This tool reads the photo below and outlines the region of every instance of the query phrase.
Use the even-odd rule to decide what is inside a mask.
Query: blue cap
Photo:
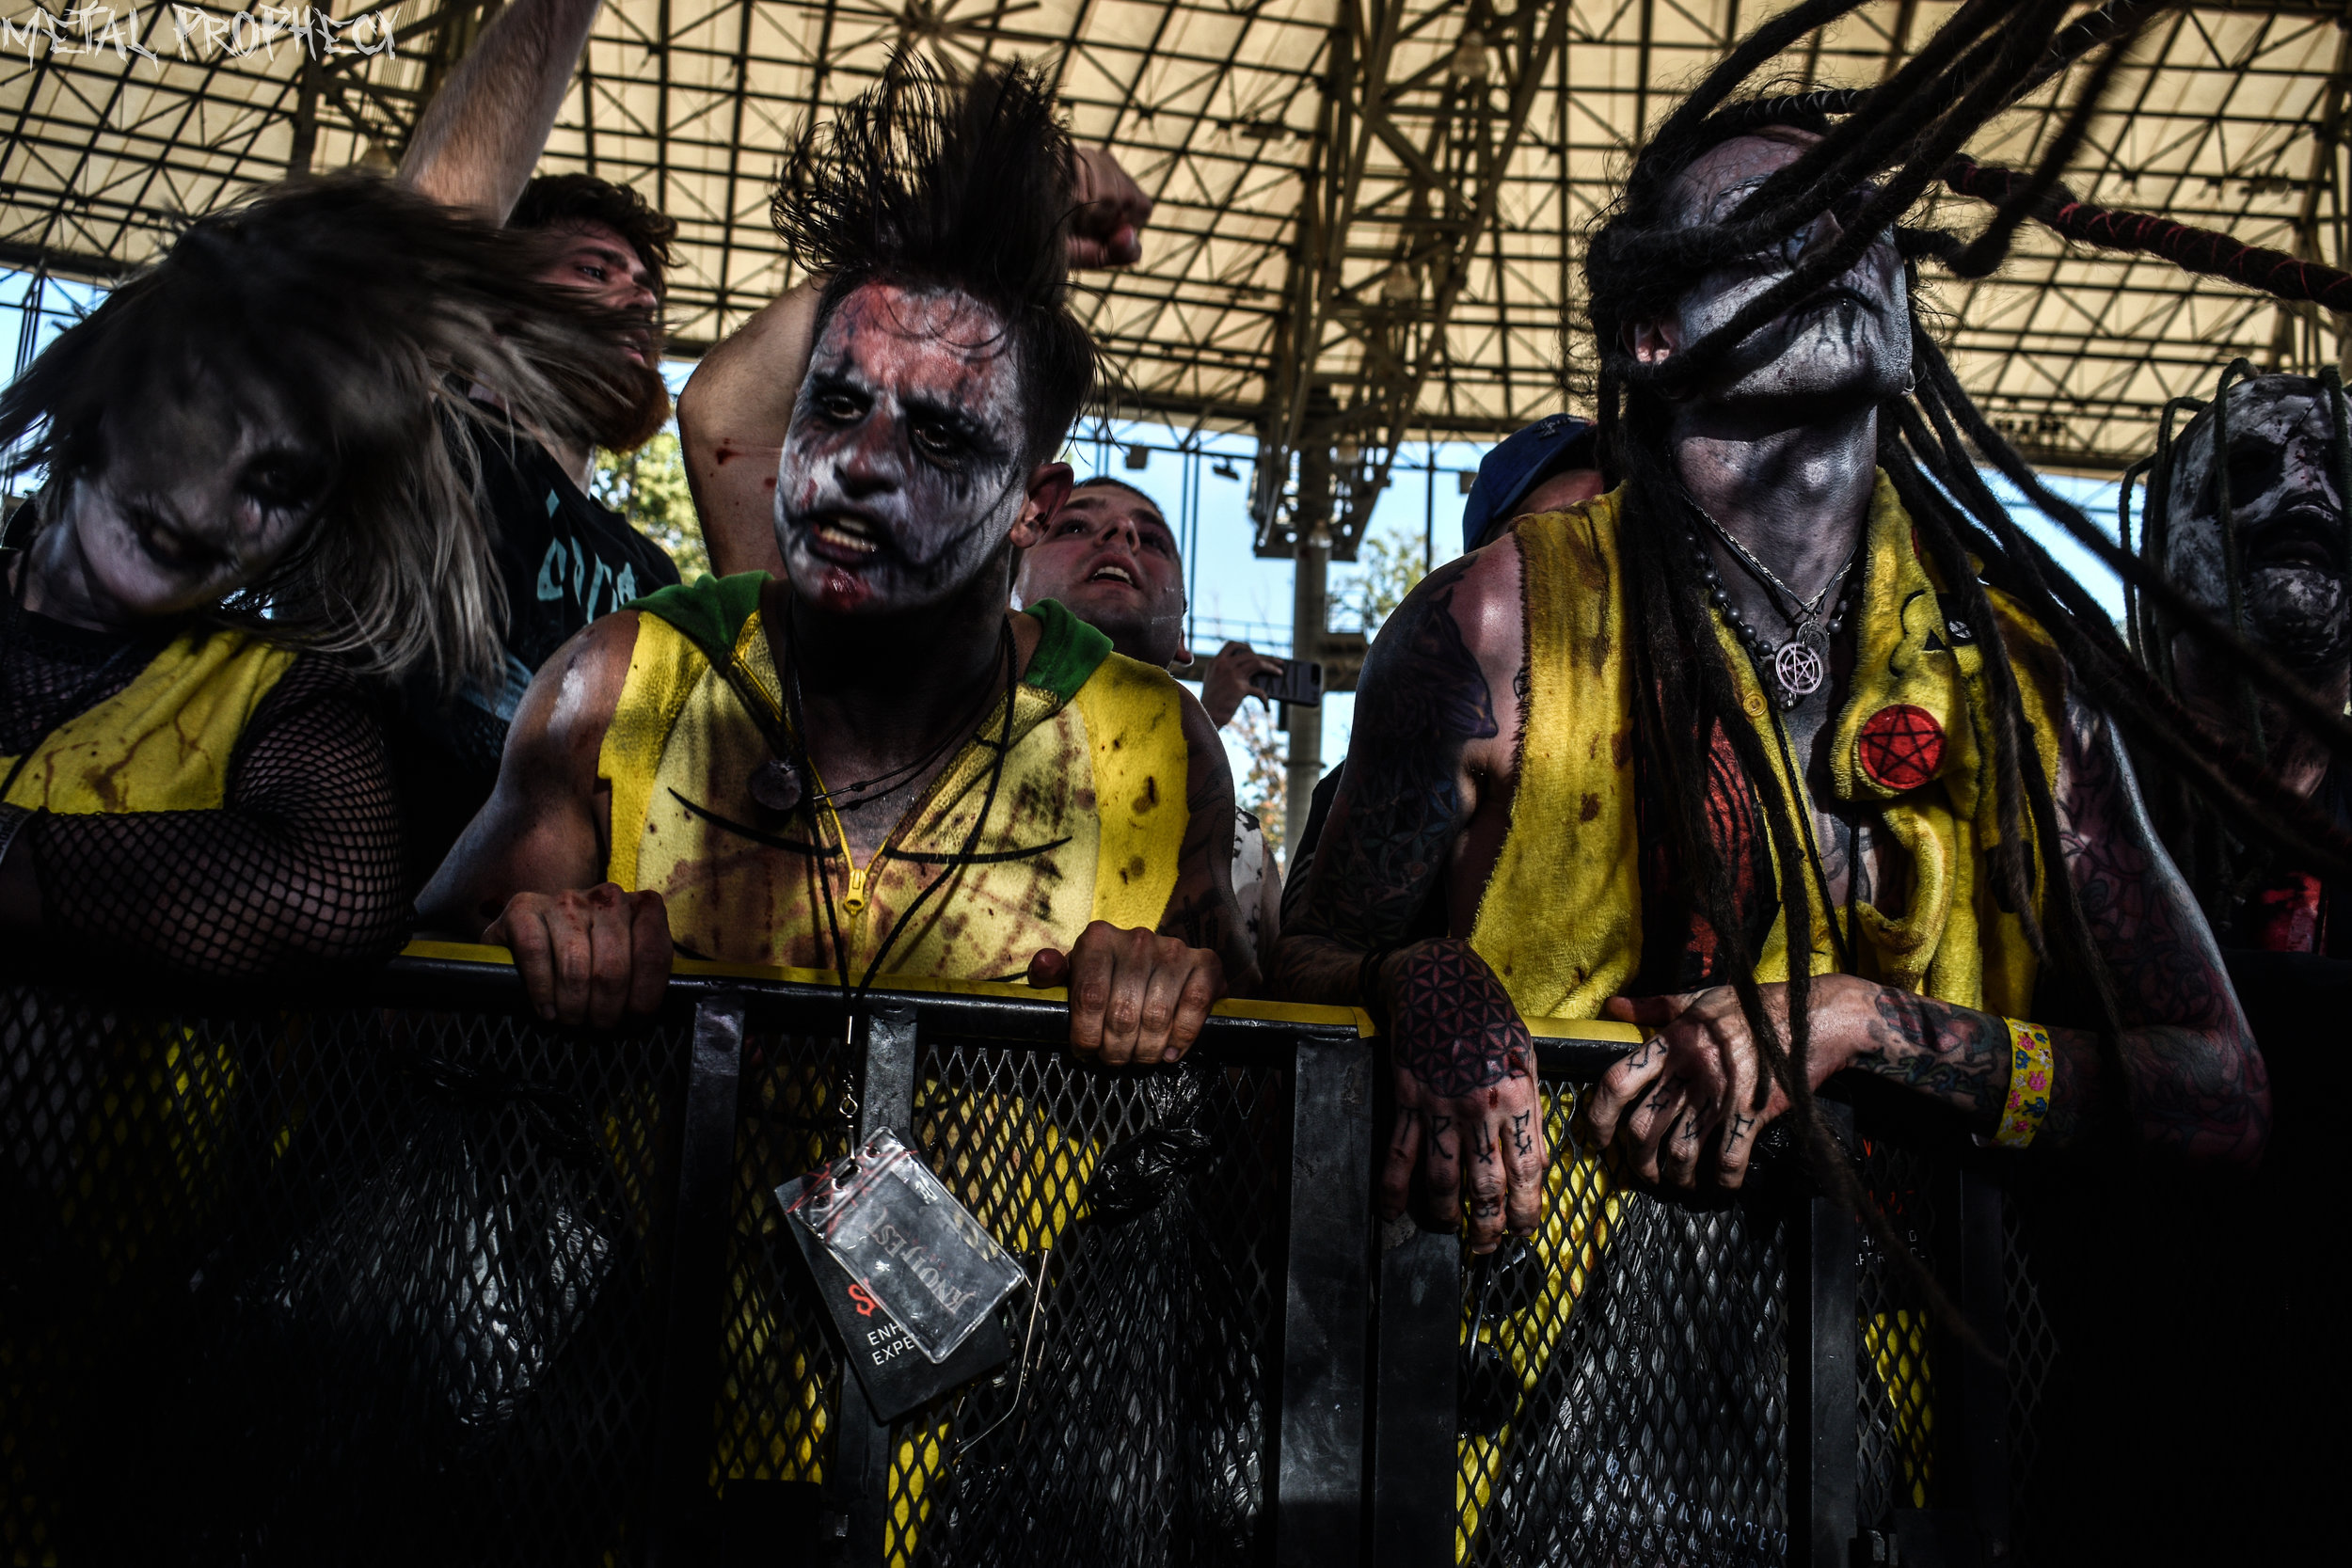
[[[1465,553],[1490,541],[1517,514],[1518,503],[1543,480],[1565,468],[1598,467],[1591,439],[1595,422],[1563,413],[1550,416],[1515,433],[1491,450],[1484,459],[1464,507],[1462,522]]]

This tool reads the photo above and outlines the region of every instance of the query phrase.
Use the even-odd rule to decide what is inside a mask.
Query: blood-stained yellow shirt
[[[880,974],[973,979],[1017,979],[1040,947],[1069,948],[1091,920],[1156,928],[1173,891],[1188,814],[1180,689],[1166,673],[1111,652],[1105,638],[1051,600],[1030,609],[1044,634],[1013,694],[1009,737],[1001,771],[994,765],[1007,722],[1001,697],[860,872],[857,897],[840,843],[806,802],[789,814],[766,810],[750,794],[751,776],[771,754],[766,734],[710,656],[732,657],[779,723],[782,693],[756,599],[765,576],[747,573],[644,598],[628,676],[600,752],[599,773],[612,788],[611,880],[664,895],[674,938],[684,954],[734,962],[865,974],[882,954]],[[968,860],[961,852],[985,811]]]

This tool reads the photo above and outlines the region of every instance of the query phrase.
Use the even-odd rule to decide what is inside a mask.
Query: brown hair
[[[511,230],[536,231],[592,222],[613,230],[628,244],[652,275],[652,288],[657,296],[666,296],[666,273],[675,263],[673,249],[679,230],[675,220],[651,205],[635,189],[583,173],[535,176],[528,182],[507,222]]]

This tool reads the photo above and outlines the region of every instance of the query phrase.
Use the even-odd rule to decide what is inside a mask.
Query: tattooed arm
[[[2062,855],[2096,946],[2115,983],[2123,1026],[2117,1042],[2122,1082],[2114,1082],[2093,1030],[2052,1028],[2055,1085],[2035,1147],[2062,1148],[2122,1110],[2148,1147],[2195,1158],[2250,1164],[2259,1158],[2270,1119],[2267,1075],[2205,922],[2148,823],[2128,764],[2105,717],[2069,700],[2058,794]],[[1612,1004],[1615,1015],[1660,1031],[1607,1077],[1594,1105],[1593,1127],[1604,1138],[1621,1130],[1645,1175],[1687,1183],[1694,1180],[1708,1139],[1722,1128],[1716,1168],[1726,1184],[1738,1184],[1756,1131],[1788,1105],[1778,1086],[1756,1107],[1755,1053],[1728,990]],[[1850,1066],[1954,1107],[1973,1131],[1990,1134],[2008,1098],[2010,1054],[2008,1029],[1997,1017],[1838,975],[1815,982],[1810,1079],[1815,1084]],[[1765,987],[1770,1012],[1783,1021],[1784,987]]]
[[[1530,1038],[1499,979],[1458,935],[1412,941],[1415,930],[1466,928],[1486,868],[1464,851],[1470,829],[1505,813],[1519,725],[1510,702],[1523,655],[1518,548],[1506,540],[1439,570],[1419,586],[1383,628],[1363,672],[1345,773],[1311,869],[1302,908],[1275,948],[1273,985],[1297,999],[1364,1004],[1386,1013],[1396,1066],[1397,1119],[1383,1176],[1383,1209],[1392,1217],[1404,1211],[1418,1162],[1434,1222],[1457,1224],[1461,1191],[1470,1192],[1470,1240],[1482,1251],[1497,1244],[1504,1228],[1531,1234],[1539,1216],[1545,1149]]]
[[[1066,956],[1048,948],[1033,958],[1028,976],[1034,986],[1068,985],[1072,1006],[1072,1045],[1109,1065],[1177,1061],[1197,1038],[1213,1006],[1232,989],[1254,992],[1259,977],[1232,892],[1231,863],[1234,811],[1230,770],[1216,728],[1190,693],[1180,693],[1187,752],[1187,822],[1175,885],[1157,931],[1092,922]]]

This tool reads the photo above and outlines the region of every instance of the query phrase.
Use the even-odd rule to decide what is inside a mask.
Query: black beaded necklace
[[[1761,671],[1769,671],[1783,710],[1792,709],[1820,687],[1828,674],[1828,650],[1844,625],[1852,588],[1852,568],[1860,553],[1861,540],[1828,585],[1809,603],[1795,594],[1694,501],[1692,505],[1767,594],[1790,600],[1793,608],[1783,612],[1790,626],[1790,635],[1784,642],[1772,643],[1743,616],[1730,598],[1709,551],[1695,530],[1686,530],[1686,537],[1712,606],[1724,616]],[[1836,594],[1826,620],[1821,619],[1821,602]]]

